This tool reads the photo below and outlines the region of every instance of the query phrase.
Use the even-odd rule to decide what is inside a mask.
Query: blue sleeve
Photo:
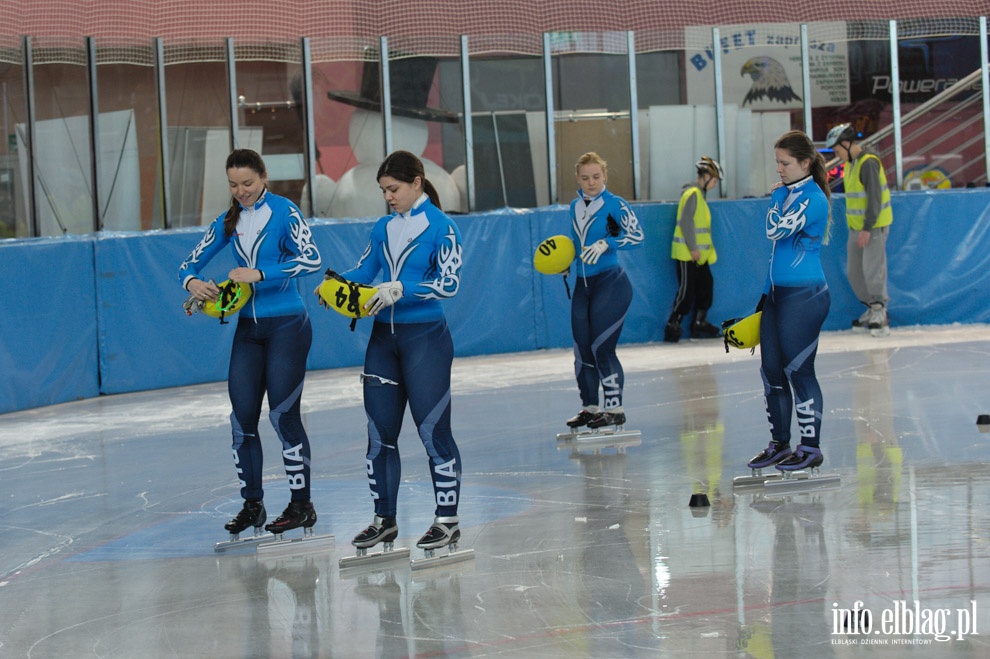
[[[343,278],[354,282],[368,285],[372,284],[378,275],[383,269],[383,265],[381,261],[382,245],[385,239],[385,225],[391,216],[385,216],[378,221],[373,228],[369,241],[355,267],[340,274]]]
[[[620,230],[618,236],[607,236],[606,241],[612,249],[620,250],[637,248],[642,245],[645,235],[634,212],[625,200],[615,196],[614,212],[610,213],[619,225]]]
[[[197,278],[202,269],[209,263],[211,259],[229,243],[229,237],[225,236],[223,223],[226,212],[217,217],[208,228],[204,236],[192,251],[180,265],[178,272],[178,280],[185,289],[190,279]]]

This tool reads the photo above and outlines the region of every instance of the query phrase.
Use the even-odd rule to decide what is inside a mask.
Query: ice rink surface
[[[250,548],[215,554],[213,543],[227,538],[222,525],[241,507],[231,457],[225,383],[106,397],[0,416],[0,657],[537,657],[988,657],[990,652],[990,435],[979,431],[977,415],[990,413],[990,327],[979,325],[896,329],[886,339],[841,332],[823,334],[817,365],[824,393],[823,470],[841,476],[838,488],[808,492],[733,491],[733,478],[750,474],[744,463],[769,441],[758,356],[736,350],[726,355],[719,340],[619,346],[626,373],[627,428],[642,431],[641,442],[626,446],[587,445],[555,438],[579,407],[571,353],[563,350],[455,359],[452,422],[464,462],[461,547],[475,549],[474,561],[414,572],[407,562],[341,572],[337,560],[354,552],[348,541],[372,519],[364,462],[366,427],[357,368],[309,373],[303,397],[304,420],[312,442],[316,532],[336,535],[334,547],[308,556],[260,556]],[[425,453],[408,416],[400,444],[404,458],[397,545],[413,547],[432,519],[433,505]],[[262,425],[266,454],[266,504],[272,517],[288,500],[277,440],[264,414]],[[689,507],[692,494],[707,494],[709,507]]]

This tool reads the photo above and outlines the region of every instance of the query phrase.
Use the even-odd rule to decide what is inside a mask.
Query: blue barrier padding
[[[92,396],[225,380],[234,326],[200,314],[189,318],[180,309],[186,294],[177,281],[177,267],[203,235],[203,227],[170,231],[103,234],[65,238],[0,241],[0,294],[5,310],[0,329],[0,413]],[[539,275],[532,267],[533,250],[546,236],[571,233],[566,205],[538,209],[506,210],[455,217],[464,241],[462,283],[458,297],[444,304],[458,356],[570,347],[571,341],[569,307],[562,276]],[[892,326],[905,325],[990,322],[990,305],[986,304],[990,275],[990,191],[983,189],[896,192],[892,198],[894,221],[888,242],[890,313]],[[710,201],[718,260],[713,269],[716,296],[708,317],[713,323],[752,312],[764,286],[770,249],[763,225],[768,199]],[[646,236],[643,247],[619,255],[636,291],[622,333],[622,343],[658,342],[673,302],[677,282],[669,249],[675,221],[676,203],[645,203],[633,205]],[[308,362],[311,370],[361,365],[373,320],[361,319],[352,333],[347,318],[319,307],[313,292],[322,277],[315,275],[296,281],[313,321],[314,342]],[[823,249],[823,263],[832,294],[832,305],[825,329],[845,329],[862,311],[846,280],[845,198],[834,196],[831,243]],[[368,243],[372,221],[314,221],[311,226],[325,266],[341,272],[352,268]],[[235,262],[226,252],[210,263],[204,275],[221,282]],[[64,300],[43,304],[50,292],[64,293]]]
[[[65,237],[61,238],[0,241],[0,299],[2,303],[2,319],[0,323],[0,413],[64,402],[96,396],[99,391],[97,355],[97,309],[94,280],[93,241],[86,238]]]

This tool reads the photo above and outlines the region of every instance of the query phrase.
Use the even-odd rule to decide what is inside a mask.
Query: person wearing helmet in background
[[[706,193],[724,180],[724,173],[718,161],[703,155],[696,164],[696,182],[685,185],[677,210],[677,220],[672,243],[671,256],[675,263],[678,286],[672,309],[664,330],[664,341],[675,343],[681,339],[683,318],[693,309],[690,330],[692,338],[718,338],[719,330],[707,321],[707,313],[713,302],[713,280],[710,265],[716,263],[717,255],[712,239],[710,210],[706,201]]]
[[[215,300],[220,292],[216,285],[198,276],[209,261],[229,245],[239,266],[229,272],[230,281],[250,284],[254,292],[239,314],[231,348],[228,378],[228,392],[232,407],[233,455],[244,501],[242,510],[224,526],[234,536],[252,526],[259,530],[267,516],[263,502],[262,467],[263,455],[258,426],[264,398],[267,393],[271,422],[282,445],[282,455],[290,490],[290,503],[282,514],[264,528],[274,534],[301,527],[310,530],[318,518],[310,499],[310,443],[300,415],[300,400],[312,336],[310,319],[293,279],[320,271],[322,260],[306,221],[292,201],[268,191],[266,166],[258,153],[248,149],[236,149],[227,157],[226,166],[232,205],[215,219],[202,239],[180,266],[177,278],[190,295],[200,301]]]
[[[827,135],[825,144],[843,161],[843,176],[846,199],[846,216],[849,232],[847,247],[847,276],[855,295],[867,308],[861,316],[851,322],[854,330],[870,332],[874,337],[889,334],[886,244],[890,225],[893,219],[890,194],[883,166],[877,154],[867,150],[857,143],[857,133],[849,123],[833,127]]]
[[[567,420],[566,425],[571,428],[586,426],[592,429],[624,425],[626,418],[623,406],[624,373],[616,354],[616,348],[627,311],[632,301],[632,284],[618,260],[618,251],[636,248],[643,242],[644,233],[635,214],[626,201],[606,189],[607,163],[598,153],[588,152],[579,157],[575,166],[576,176],[579,186],[578,197],[570,203],[570,214],[577,257],[574,262],[576,279],[571,308],[571,321],[574,344],[576,378],[583,407],[577,415]],[[600,408],[599,387],[604,395]]]

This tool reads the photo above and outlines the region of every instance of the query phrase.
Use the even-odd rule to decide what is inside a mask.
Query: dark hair
[[[808,135],[802,131],[792,130],[782,135],[775,143],[774,148],[786,150],[792,157],[799,161],[810,160],[810,172],[814,180],[824,193],[828,202],[829,213],[825,235],[823,237],[823,244],[828,244],[831,230],[831,220],[830,189],[824,157],[815,147]]]
[[[417,156],[410,152],[402,150],[398,150],[387,156],[378,169],[376,180],[380,180],[383,176],[388,176],[402,182],[412,184],[418,176],[421,180],[423,189],[429,197],[431,201],[438,209],[442,209],[438,193],[433,185],[427,180],[423,163]]]
[[[260,177],[266,176],[267,172],[263,159],[258,153],[250,149],[236,149],[227,157],[225,171],[234,168],[248,168],[252,170]],[[237,199],[232,194],[231,205],[224,218],[224,230],[225,236],[230,237],[235,231],[240,212],[240,205]]]

